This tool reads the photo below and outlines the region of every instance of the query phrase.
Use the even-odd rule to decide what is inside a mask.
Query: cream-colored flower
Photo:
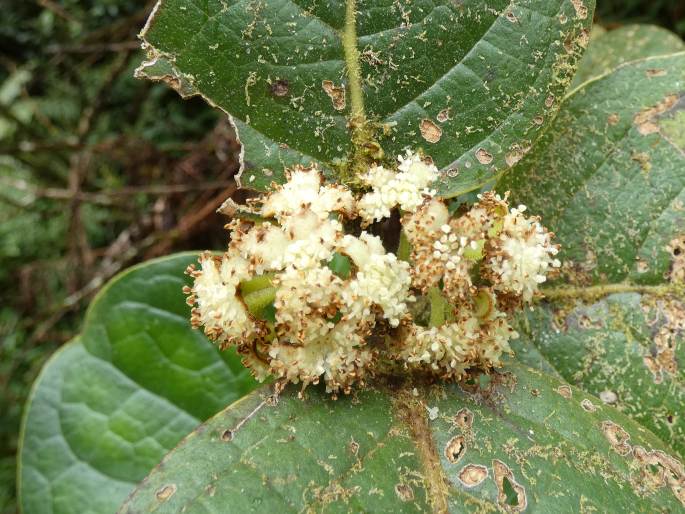
[[[415,300],[410,292],[411,280],[408,263],[398,260],[394,254],[386,253],[379,238],[363,231],[359,238],[345,236],[342,250],[351,257],[356,268],[356,274],[347,287],[342,293],[347,307],[344,312],[345,317],[351,319],[361,319],[372,315],[375,309],[379,310],[391,326],[395,327],[399,325],[401,319],[407,312],[407,303]]]
[[[399,156],[400,165],[398,174],[380,166],[372,167],[366,174],[361,177],[363,182],[372,188],[372,191],[362,196],[357,205],[358,212],[366,225],[390,216],[392,208],[398,207],[406,212],[414,212],[423,204],[426,197],[431,197],[437,193],[433,190],[429,189],[429,185],[438,178],[439,172],[434,165],[425,163],[418,155],[408,151],[405,157]]]
[[[425,370],[447,378],[459,379],[476,359],[476,352],[475,348],[478,343],[480,334],[478,320],[473,317],[465,317],[464,319],[438,327],[425,328],[414,325],[410,329],[403,343],[403,347],[399,355],[410,367]]]
[[[404,362],[408,369],[459,380],[471,368],[487,369],[500,366],[502,354],[510,352],[509,341],[517,336],[506,317],[524,302],[530,302],[549,273],[559,266],[551,234],[542,227],[537,218],[526,218],[523,206],[510,210],[505,196],[485,192],[470,209],[460,208],[458,216],[450,216],[446,203],[429,187],[439,175],[437,169],[412,152],[400,157],[396,170],[374,165],[361,179],[372,190],[356,199],[344,185],[325,185],[319,169],[299,167],[287,172],[288,182],[249,202],[246,207],[227,201],[226,212],[244,214],[227,225],[232,234],[226,253],[220,257],[206,253],[201,256],[199,269],[188,269],[196,282],[185,290],[192,309],[192,322],[223,348],[233,344],[259,381],[272,375],[305,386],[325,382],[327,392],[346,392],[372,374],[378,359],[391,358]],[[362,227],[390,216],[394,208],[402,211],[402,230],[410,247],[410,264],[387,251],[381,238],[361,230],[355,219],[360,217]],[[415,294],[426,295],[417,305]],[[344,271],[345,259],[349,259],[349,272]],[[436,326],[419,326],[429,321]]]
[[[524,302],[530,302],[538,292],[540,284],[546,281],[547,275],[552,269],[560,267],[561,263],[555,257],[558,252],[558,246],[551,243],[552,234],[541,226],[537,218],[524,216],[525,206],[518,206],[504,216],[501,232],[492,244],[492,249],[486,263],[490,278],[496,290],[520,295]]]
[[[273,217],[280,221],[285,217],[294,215],[305,211],[313,213],[322,218],[327,218],[331,212],[340,212],[351,216],[354,205],[354,200],[351,192],[343,186],[337,185],[322,185],[323,179],[319,170],[315,167],[307,168],[297,167],[288,173],[288,182],[278,187],[264,199],[261,211],[261,215],[266,218]]]
[[[250,278],[248,262],[238,256],[230,256],[217,257],[209,253],[205,253],[199,258],[200,269],[191,272],[195,280],[194,285],[191,290],[189,300],[197,306],[193,309],[192,324],[197,327],[202,326],[207,336],[219,343],[228,343],[248,337],[253,327],[247,311],[238,296],[238,287],[241,281]]]

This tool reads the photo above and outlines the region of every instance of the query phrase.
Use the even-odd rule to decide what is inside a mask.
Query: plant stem
[[[447,303],[441,291],[438,287],[433,287],[429,290],[428,294],[430,301],[431,310],[429,323],[431,327],[440,327],[446,322],[446,313]]]
[[[361,80],[361,70],[359,56],[359,52],[357,46],[356,21],[356,0],[347,0],[346,5],[345,24],[342,36],[342,41],[349,86],[351,110],[351,119],[357,119],[364,120],[365,116]]]
[[[404,230],[401,230],[399,244],[397,252],[397,256],[400,261],[410,262],[411,250],[412,250],[411,245],[408,239]]]
[[[657,296],[663,296],[683,291],[685,285],[670,283],[654,286],[625,283],[619,283],[584,287],[566,286],[543,288],[544,299],[549,300],[579,299],[586,300],[594,300],[611,294],[632,292],[644,294],[649,294]]]

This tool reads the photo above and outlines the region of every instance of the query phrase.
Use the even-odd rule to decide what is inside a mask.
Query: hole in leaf
[[[514,506],[518,506],[518,494],[510,480],[505,476],[503,479],[503,491],[506,497],[505,502],[507,505]]]

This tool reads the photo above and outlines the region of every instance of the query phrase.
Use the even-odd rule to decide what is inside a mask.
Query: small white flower
[[[408,263],[398,260],[395,255],[386,253],[379,238],[363,232],[359,238],[345,236],[342,250],[351,257],[357,269],[354,279],[350,281],[348,288],[344,290],[343,295],[346,305],[345,315],[351,319],[356,319],[370,316],[373,308],[379,308],[384,318],[394,327],[398,326],[401,319],[407,312],[407,303],[414,300],[410,292],[411,280]]]
[[[320,171],[315,168],[306,168],[298,167],[288,173],[288,181],[266,197],[263,203],[261,214],[264,218],[274,217],[279,221],[286,217],[305,211],[311,212],[323,219],[333,212],[341,212],[349,215],[353,212],[354,200],[352,194],[347,188],[337,185],[322,185],[322,177]]]
[[[243,304],[237,296],[237,289],[241,281],[249,278],[248,263],[239,256],[229,257],[225,255],[220,258],[205,252],[200,259],[200,270],[192,271],[195,281],[190,298],[197,305],[193,310],[192,322],[194,326],[203,326],[205,333],[219,343],[231,343],[236,340],[240,340],[252,330],[252,322]]]
[[[428,196],[433,196],[437,193],[427,187],[438,178],[439,172],[434,165],[425,163],[418,155],[408,151],[405,157],[399,156],[399,174],[379,166],[372,167],[362,178],[365,184],[371,187],[372,191],[362,196],[357,205],[358,212],[364,222],[368,224],[390,216],[391,210],[398,206],[405,212],[414,212],[424,203],[424,199]]]
[[[551,234],[541,226],[537,219],[524,216],[525,206],[518,206],[504,216],[502,229],[498,237],[494,242],[494,250],[487,263],[494,286],[496,290],[520,295],[525,302],[530,302],[538,291],[540,284],[546,281],[547,275],[552,269],[560,267],[561,263],[555,256],[558,252],[558,247],[551,242]]]

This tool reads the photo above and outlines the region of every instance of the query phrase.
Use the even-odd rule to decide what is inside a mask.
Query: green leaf
[[[275,399],[264,388],[250,394],[192,433],[146,478],[120,509],[121,513],[170,512],[487,512],[491,511],[576,512],[585,509],[600,512],[649,512],[681,510],[676,479],[680,471],[659,439],[598,399],[532,370],[514,364],[506,374],[496,375],[485,388],[443,385],[374,388],[334,402],[318,388],[307,390],[307,399],[299,400],[292,386]],[[674,489],[650,480],[664,471],[663,465],[676,470],[671,479]],[[650,467],[645,452],[663,462]]]
[[[150,58],[138,69],[138,76],[167,82],[184,96],[199,95],[231,116],[243,146],[242,185],[260,190],[283,178],[283,166],[316,162],[329,172],[351,153],[351,135],[346,124],[353,107],[359,112],[363,100],[367,117],[387,127],[379,142],[391,158],[408,147],[424,149],[445,172],[439,188],[448,197],[476,189],[508,168],[524,154],[554,115],[585,46],[594,10],[593,0],[527,0],[523,2],[467,0],[411,4],[351,0],[282,2],[254,2],[245,0],[229,4],[221,0],[161,0],[142,34]]]
[[[582,85],[566,99],[558,116],[533,153],[525,159],[498,186],[499,191],[511,190],[514,201],[528,205],[531,212],[542,216],[544,224],[558,235],[567,284],[547,289],[548,302],[523,318],[519,331],[524,335],[515,348],[529,364],[547,369],[551,366],[566,380],[608,401],[644,425],[685,456],[685,418],[681,415],[685,397],[685,375],[679,363],[685,362],[683,285],[685,220],[685,174],[685,140],[684,133],[685,52],[672,55],[645,59],[619,66],[616,70]]]
[[[681,327],[685,316],[685,305],[681,301],[631,293],[613,294],[592,304],[557,304],[547,305],[527,314],[525,327],[519,329],[522,339],[513,346],[517,351],[520,346],[535,347],[565,379],[600,397],[604,402],[617,408],[652,431],[685,458],[685,420],[682,412],[685,401],[685,371],[679,363],[685,363],[685,338]]]
[[[562,247],[561,257],[572,272],[571,281],[580,284],[617,282],[627,280],[642,284],[660,284],[669,272],[673,256],[668,248],[670,242],[685,232],[682,206],[685,201],[685,122],[685,52],[669,56],[650,58],[621,66],[612,73],[585,84],[566,99],[558,116],[530,155],[497,185],[499,191],[511,190],[513,201],[525,203],[532,213],[542,216],[545,225],[555,232]]]
[[[646,25],[628,25],[612,31],[602,33],[596,37],[593,29],[592,38],[588,50],[583,57],[573,80],[572,89],[586,81],[610,72],[622,64],[648,57],[670,54],[685,50],[685,42],[675,34],[658,26]]]
[[[24,514],[90,512],[113,512],[134,486],[186,434],[203,421],[254,388],[255,384],[233,352],[220,353],[201,333],[190,328],[188,308],[181,290],[185,283],[183,271],[197,256],[183,254],[146,263],[121,274],[104,289],[90,307],[81,337],[63,348],[49,361],[36,382],[26,408],[21,437],[19,488],[20,503]]]

